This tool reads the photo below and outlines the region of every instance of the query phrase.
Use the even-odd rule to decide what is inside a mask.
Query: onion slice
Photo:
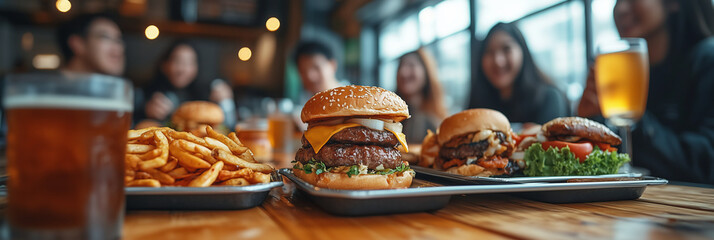
[[[353,119],[349,119],[345,122],[350,123],[356,123],[361,125],[375,130],[380,130],[378,131],[384,130],[385,122],[381,120],[374,119],[356,118],[351,118]]]
[[[392,131],[396,133],[402,133],[403,127],[403,125],[399,122],[385,122],[384,124],[384,128]]]

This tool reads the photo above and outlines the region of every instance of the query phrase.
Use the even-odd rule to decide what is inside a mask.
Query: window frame
[[[376,56],[373,67],[374,71],[369,73],[376,85],[382,85],[381,72],[381,66],[385,62],[380,55],[380,48],[382,47],[379,42],[383,30],[385,26],[394,21],[402,21],[409,16],[413,14],[418,15],[421,10],[427,7],[433,7],[444,0],[431,0],[407,6],[396,14],[383,19],[376,24],[364,27],[370,27],[374,34],[375,46],[371,55]],[[592,4],[593,0],[564,0],[539,9],[530,12],[511,22],[514,23],[545,13],[552,9],[568,4],[574,1],[582,1],[583,7],[585,43],[586,69],[591,65],[595,57],[593,52],[594,44],[592,10]],[[419,47],[431,48],[440,41],[459,33],[465,30],[470,32],[470,49],[471,54],[470,61],[471,68],[469,71],[470,81],[475,74],[475,70],[480,62],[478,55],[480,41],[477,37],[478,6],[477,1],[485,1],[483,0],[468,0],[470,16],[470,23],[466,29],[460,30],[443,37],[435,37],[433,41],[427,44],[422,43],[420,28],[417,28],[417,35],[419,38]],[[390,61],[394,59],[388,59],[385,61]],[[438,55],[438,53],[433,54]]]

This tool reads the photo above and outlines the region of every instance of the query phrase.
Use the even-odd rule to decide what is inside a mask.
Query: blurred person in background
[[[399,60],[399,65],[397,73],[397,93],[401,98],[405,100],[409,107],[410,118],[403,121],[403,131],[407,137],[407,141],[411,143],[421,143],[426,135],[428,129],[435,132],[441,122],[448,114],[443,102],[443,91],[437,75],[437,67],[434,58],[422,48],[412,52],[404,54]]]
[[[199,64],[196,47],[191,42],[183,40],[178,40],[170,45],[166,52],[162,55],[156,68],[156,74],[153,80],[145,90],[143,95],[148,98],[142,108],[135,110],[135,115],[142,115],[137,119],[142,119],[146,118],[160,122],[165,122],[170,118],[170,114],[184,102],[201,100],[206,101],[211,101],[220,105],[226,114],[225,126],[232,130],[235,120],[235,104],[233,101],[233,92],[229,85],[222,80],[218,79],[208,83],[197,80],[199,69]],[[224,105],[230,105],[227,109]]]
[[[300,106],[304,105],[305,102],[316,93],[333,88],[350,84],[346,81],[341,81],[337,79],[336,74],[338,67],[338,63],[332,50],[325,44],[315,41],[306,41],[299,44],[295,51],[294,60],[298,70],[304,90],[301,95],[300,100]]]
[[[650,67],[648,97],[646,110],[640,121],[633,128],[632,137],[634,164],[650,170],[652,175],[673,180],[714,184],[714,109],[711,105],[714,101],[714,32],[714,10],[711,0],[621,0],[616,3],[613,12],[616,27],[621,37],[643,38],[647,41]],[[594,70],[591,69],[578,110],[578,115],[602,120],[595,82]]]
[[[84,14],[78,15],[67,21],[59,24],[56,34],[57,42],[64,59],[63,66],[60,67],[61,72],[84,73],[97,73],[116,76],[123,75],[125,65],[124,44],[121,31],[113,17],[108,14],[100,13],[93,14]],[[0,110],[2,117],[0,127],[0,145],[4,145],[7,131],[7,123],[3,105],[0,99]],[[23,73],[23,64],[16,65],[15,73]],[[3,83],[0,86],[0,92],[4,92],[4,78],[2,78]]]
[[[99,73],[109,75],[119,76],[123,73],[125,64],[124,59],[124,43],[122,39],[122,34],[115,20],[107,14],[84,14],[76,17],[60,25],[57,34],[58,43],[65,60],[62,70],[64,71],[84,73]]]
[[[564,94],[541,72],[535,63],[523,36],[519,29],[513,23],[497,23],[488,33],[483,42],[479,57],[480,61],[476,75],[471,84],[471,96],[468,108],[488,108],[498,110],[508,117],[511,122],[532,123],[542,124],[555,118],[566,116],[570,114],[568,101]]]
[[[333,52],[329,46],[321,42],[315,41],[304,41],[299,43],[295,50],[294,59],[302,83],[303,89],[300,94],[298,103],[293,105],[298,107],[293,108],[292,116],[294,124],[299,130],[303,131],[307,129],[307,124],[302,123],[300,119],[300,112],[305,103],[316,93],[337,87],[349,85],[349,81],[339,80],[336,75],[338,67],[338,63]]]

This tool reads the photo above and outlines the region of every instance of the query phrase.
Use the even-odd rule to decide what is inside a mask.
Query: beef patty
[[[401,153],[394,147],[386,147],[371,145],[339,144],[325,144],[316,155],[312,147],[304,147],[298,150],[295,157],[298,162],[305,163],[313,159],[323,162],[327,167],[359,165],[357,164],[367,165],[369,169],[374,169],[381,164],[385,168],[395,168],[401,165]]]
[[[488,138],[477,142],[470,142],[470,138],[465,138],[468,134],[463,136],[457,137],[453,139],[448,142],[444,146],[440,148],[439,153],[439,157],[446,159],[465,159],[469,157],[473,157],[480,158],[483,156],[483,152],[489,147]],[[494,133],[500,141],[502,145],[506,142],[506,137],[504,133],[498,131]],[[504,151],[503,156],[505,156],[509,151]]]
[[[381,131],[372,129],[365,127],[353,127],[344,129],[334,134],[329,140],[327,144],[338,143],[365,145],[373,145],[389,147],[393,147],[399,144],[397,137],[391,132],[384,130]],[[311,146],[304,136],[301,141],[304,148]]]

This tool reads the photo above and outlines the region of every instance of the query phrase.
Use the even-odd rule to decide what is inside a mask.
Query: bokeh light
[[[56,3],[56,7],[59,11],[64,13],[69,11],[71,9],[72,5],[69,0],[57,0]]]
[[[145,35],[148,39],[152,40],[156,39],[159,35],[159,28],[154,25],[149,25],[145,30]]]
[[[247,61],[251,58],[252,54],[252,52],[249,47],[244,47],[239,50],[238,55],[239,59],[243,61]]]
[[[266,22],[266,28],[270,31],[274,31],[278,30],[280,26],[280,22],[278,18],[274,17],[270,17]]]

